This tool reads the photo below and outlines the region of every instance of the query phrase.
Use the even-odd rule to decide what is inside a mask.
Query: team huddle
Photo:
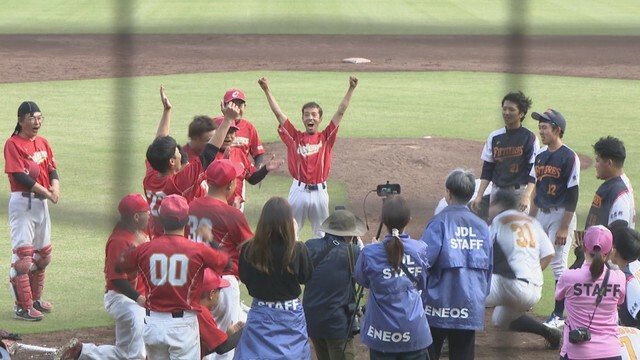
[[[521,92],[508,93],[501,101],[504,127],[491,133],[480,156],[484,163],[479,180],[468,170],[454,169],[444,181],[445,197],[418,240],[404,232],[412,217],[408,201],[397,194],[385,197],[380,218],[387,234],[365,246],[360,238],[367,232],[361,220],[345,208],[330,212],[327,184],[335,140],[359,79],[351,76],[347,92],[324,130],[318,129],[324,115],[320,105],[311,101],[302,106],[303,131],[297,129],[279,106],[265,77],[257,80],[278,123],[277,132],[287,149],[288,169],[293,181],[287,199],[275,196],[265,203],[254,231],[243,214],[246,184],[256,185],[284,163],[272,156],[268,159],[255,127],[244,116],[248,100],[240,89],[227,90],[220,104],[221,117],[195,116],[188,128],[189,142],[182,146],[170,135],[172,105],[162,85],[159,92],[163,111],[155,136],[146,153],[146,169],[141,194],[128,194],[118,203],[119,220],[106,243],[104,307],[115,321],[116,344],[99,346],[73,339],[55,354],[58,359],[311,359],[311,342],[317,359],[355,359],[354,336],[359,335],[373,359],[439,359],[447,342],[449,359],[474,359],[476,331],[484,329],[486,308],[493,308],[492,324],[502,330],[540,334],[550,349],[560,349],[560,359],[629,359],[640,339],[640,235],[635,230],[635,208],[632,185],[624,173],[625,146],[617,137],[603,137],[594,144],[596,176],[604,181],[595,194],[583,230],[578,230],[576,212],[579,197],[580,159],[562,140],[568,126],[565,117],[554,108],[530,114],[538,123],[538,137],[522,125],[532,101]],[[60,184],[52,149],[39,132],[45,117],[33,101],[20,104],[16,129],[5,145],[5,170],[10,180],[9,225],[13,251],[10,274],[16,319],[39,322],[54,306],[43,298],[45,270],[52,256],[48,202],[59,202]],[[555,309],[543,323],[527,313],[542,298],[543,270],[550,265],[555,279]],[[298,233],[308,219],[315,238],[305,242],[298,241]],[[240,301],[240,281],[254,300],[248,308]],[[568,268],[569,252],[574,251],[577,260]],[[368,289],[366,305],[361,307],[362,289]]]

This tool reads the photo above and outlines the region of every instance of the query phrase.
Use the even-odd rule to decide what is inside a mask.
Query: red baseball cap
[[[230,283],[219,275],[209,268],[205,268],[201,288],[201,293],[205,293],[217,289],[225,288],[230,286]]]
[[[612,234],[610,230],[604,226],[600,225],[596,225],[588,228],[585,232],[583,240],[584,241],[584,245],[589,252],[589,253],[594,254],[596,246],[600,248],[603,255],[607,255],[611,252],[613,244],[613,239]]]
[[[173,194],[168,196],[163,199],[159,209],[159,216],[160,218],[169,220],[171,217],[179,222],[183,222],[188,218],[189,212],[189,206],[187,200],[183,197],[177,194]]]
[[[244,173],[244,167],[240,164],[228,159],[220,159],[212,162],[208,167],[206,171],[206,179],[208,183],[214,186],[224,186],[235,180],[236,178]]]
[[[233,100],[238,99],[243,101],[246,102],[246,98],[244,93],[241,91],[237,89],[232,89],[230,90],[229,90],[225,93],[223,101],[226,103]]]
[[[218,117],[214,119],[213,119],[216,130],[217,129],[219,128],[221,124],[224,119],[224,117]],[[236,131],[240,129],[239,128],[236,124],[235,122],[232,122],[229,128],[229,130],[233,130],[232,129]]]
[[[133,193],[127,195],[123,197],[118,206],[118,210],[121,215],[132,215],[136,213],[145,212],[150,210],[148,203],[142,195],[137,193]]]

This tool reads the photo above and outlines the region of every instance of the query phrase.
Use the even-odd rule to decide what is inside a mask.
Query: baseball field
[[[62,195],[59,204],[50,206],[52,221],[53,260],[47,271],[45,297],[54,304],[54,312],[38,323],[14,321],[8,280],[0,284],[0,328],[24,334],[25,343],[58,346],[74,335],[84,341],[107,343],[113,342],[112,320],[103,308],[104,278],[103,272],[104,244],[116,219],[116,205],[123,194],[142,191],[145,149],[153,138],[162,110],[157,88],[163,83],[174,106],[172,134],[181,144],[187,141],[187,126],[194,114],[218,115],[221,96],[232,86],[244,90],[247,96],[246,118],[255,124],[268,152],[283,158],[286,153],[276,134],[276,122],[256,81],[266,75],[283,110],[298,125],[301,104],[315,99],[330,118],[347,88],[350,73],[361,80],[342,124],[336,146],[329,186],[332,205],[345,204],[359,216],[368,218],[371,229],[365,240],[374,236],[381,202],[373,193],[362,206],[366,193],[385,182],[400,183],[414,210],[409,233],[418,238],[444,191],[444,176],[456,167],[472,168],[479,174],[481,145],[491,131],[501,126],[500,100],[507,91],[521,89],[533,99],[533,112],[552,107],[561,111],[569,121],[564,142],[581,155],[582,165],[578,221],[581,225],[600,180],[594,179],[592,144],[601,136],[612,135],[624,140],[627,150],[626,172],[635,186],[640,175],[636,101],[640,98],[640,3],[632,0],[621,0],[611,4],[598,1],[527,1],[514,8],[510,1],[379,2],[374,0],[334,1],[246,1],[240,2],[163,0],[151,2],[119,1],[84,2],[55,0],[45,3],[33,1],[0,1],[0,67],[0,131],[8,138],[15,125],[16,109],[24,99],[37,102],[46,118],[42,132],[52,145],[59,168]],[[557,353],[543,349],[542,340],[516,335],[505,343],[505,335],[490,328],[478,337],[478,358],[556,359]],[[284,167],[268,176],[261,186],[248,188],[246,216],[253,227],[263,204],[270,196],[287,196],[291,179]],[[7,225],[0,239],[0,271],[9,272],[11,249]],[[541,317],[550,313],[553,286],[548,286],[534,312]],[[0,184],[0,220],[6,224],[9,181]],[[373,62],[359,65],[341,63],[346,57],[365,57]],[[536,132],[537,124],[530,118],[523,124]],[[513,28],[525,32],[523,37],[508,36]],[[301,235],[302,240],[311,237],[307,226]],[[37,358],[18,354],[17,359]]]

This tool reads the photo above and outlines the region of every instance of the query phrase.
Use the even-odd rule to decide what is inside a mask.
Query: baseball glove
[[[17,341],[22,339],[20,335],[9,332],[5,330],[0,330],[0,347],[2,347],[11,355],[15,354],[18,347]]]

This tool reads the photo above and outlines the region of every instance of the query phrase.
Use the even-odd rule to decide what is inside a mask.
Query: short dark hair
[[[499,189],[491,198],[491,205],[501,205],[504,209],[508,210],[512,209],[516,209],[518,204],[518,200],[514,192],[510,190],[503,189]]]
[[[613,246],[619,254],[624,260],[629,262],[637,260],[640,256],[640,233],[633,229],[626,227],[620,227],[612,230],[613,240]]]
[[[320,117],[324,116],[323,115],[323,111],[321,107],[318,103],[314,102],[309,102],[305,104],[304,104],[301,111],[302,111],[302,114],[304,114],[304,110],[308,108],[317,108],[319,112]]]
[[[470,170],[457,169],[454,170],[447,176],[445,184],[446,188],[457,203],[466,204],[472,198],[475,190],[475,177]]]
[[[166,218],[158,217],[159,220],[165,231],[169,231],[178,230],[185,227],[187,225],[188,221],[188,217],[180,221],[173,217]]]
[[[206,115],[196,115],[193,119],[188,128],[188,137],[191,138],[203,135],[205,133],[215,130],[215,126],[213,122],[212,118]]]
[[[626,158],[626,150],[623,142],[616,138],[611,136],[607,136],[599,139],[593,146],[595,153],[602,158],[607,159],[611,159],[616,167],[621,168],[624,166],[624,162]]]
[[[148,148],[146,153],[146,157],[153,169],[161,173],[165,172],[169,167],[169,161],[175,154],[177,146],[175,139],[170,136],[166,136],[162,137],[157,137]]]
[[[525,95],[522,91],[511,92],[504,96],[500,105],[504,105],[504,102],[508,100],[509,101],[515,103],[519,111],[525,115],[526,115],[528,111],[532,104],[532,100]],[[524,115],[521,119],[522,122],[524,120],[525,116]]]

